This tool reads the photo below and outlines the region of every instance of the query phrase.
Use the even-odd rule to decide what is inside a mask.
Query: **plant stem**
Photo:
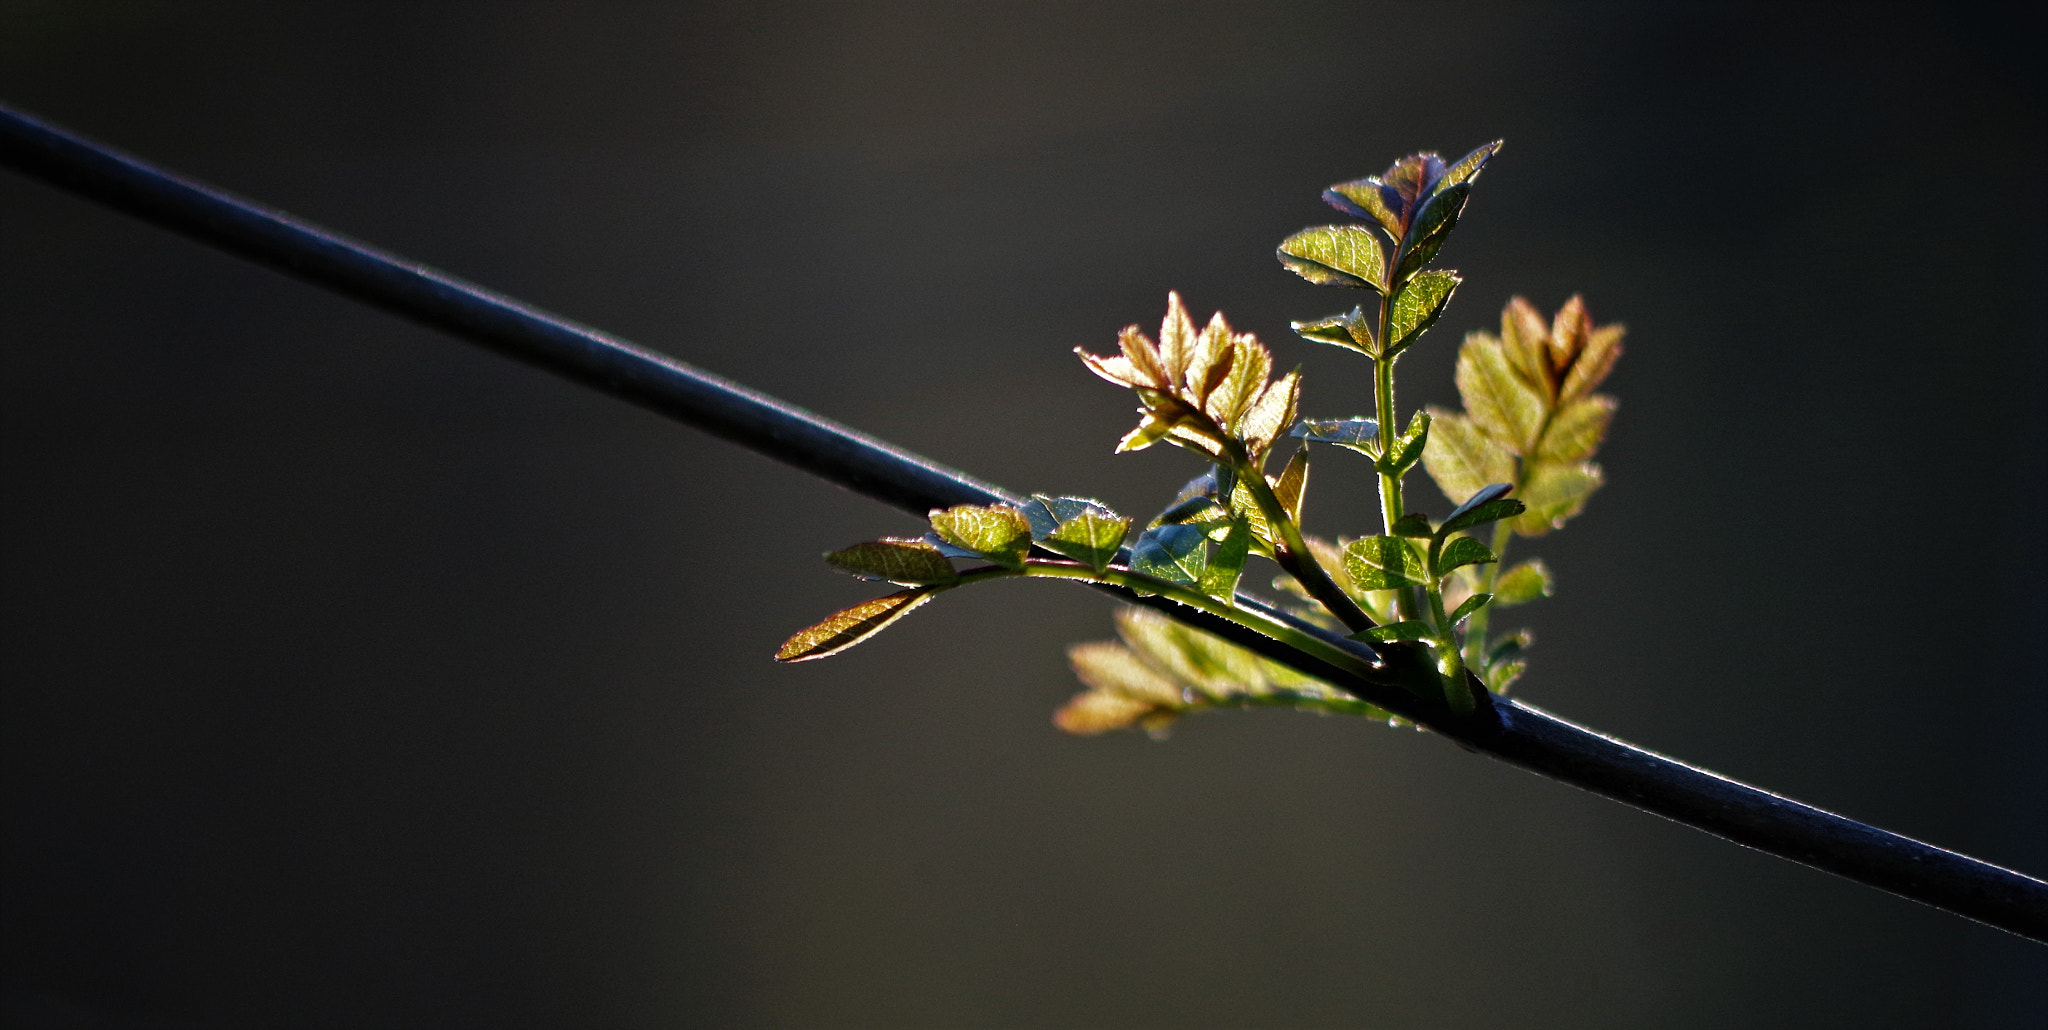
[[[1237,441],[1225,438],[1225,456],[1239,483],[1250,493],[1275,538],[1275,561],[1350,631],[1356,633],[1373,627],[1375,622],[1334,580],[1315,558],[1302,535],[1299,527],[1273,492],[1264,475]]]

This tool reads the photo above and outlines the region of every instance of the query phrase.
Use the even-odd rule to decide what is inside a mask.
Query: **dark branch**
[[[919,516],[936,506],[1018,500],[1015,495],[730,381],[201,184],[171,174],[0,106],[0,162],[41,181],[531,364],[737,443]],[[1144,601],[1414,720],[1474,750],[1743,844],[2048,943],[2048,883],[1808,806],[1621,742],[1520,703],[1486,695],[1478,712],[1462,718],[1400,686],[1416,673],[1414,654],[1388,647],[1385,675],[1368,680],[1344,674],[1246,630],[1155,598]]]

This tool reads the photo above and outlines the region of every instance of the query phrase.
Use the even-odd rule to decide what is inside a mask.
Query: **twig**
[[[919,516],[934,507],[1019,501],[1008,492],[743,386],[428,268],[169,173],[0,105],[0,163],[54,186],[528,363],[732,441]],[[2048,943],[2048,882],[1857,822],[1653,753],[1473,686],[1483,702],[1472,715],[1460,716],[1401,687],[1420,656],[1400,648],[1385,648],[1385,674],[1367,679],[1345,673],[1226,621],[1156,599],[1136,599],[1326,681],[1480,752],[1742,844]],[[1371,651],[1331,636],[1366,658]],[[1273,611],[1257,600],[1240,596],[1240,603]]]

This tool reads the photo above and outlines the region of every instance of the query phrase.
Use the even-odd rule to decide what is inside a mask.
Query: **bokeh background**
[[[0,446],[6,486],[0,653],[0,1022],[23,1027],[1325,1027],[2041,1026],[2048,1023],[2048,948],[1734,846],[1408,732],[1273,711],[1201,716],[1165,741],[1064,738],[1047,716],[1072,690],[1062,645],[1108,635],[1107,604],[1089,592],[1023,584],[951,595],[868,646],[828,662],[778,668],[767,658],[786,633],[873,591],[824,569],[823,550],[914,527],[908,517],[649,415],[6,174],[0,176]],[[1561,592],[1524,612],[1541,637],[1522,696],[1596,727],[1818,804],[2035,873],[2048,872],[2048,741],[2042,721],[2048,447],[2042,86],[2034,35],[2000,7],[1447,4],[229,4],[0,1],[0,98],[180,169],[760,387],[1012,488],[1089,494],[1146,513],[1197,469],[1179,452],[1111,456],[1130,404],[1068,354],[1159,315],[1170,287],[1309,364],[1308,411],[1347,416],[1368,409],[1364,363],[1290,338],[1285,324],[1340,305],[1275,266],[1274,243],[1330,216],[1316,192],[1411,151],[1508,139],[1447,254],[1469,279],[1438,332],[1403,365],[1405,402],[1450,402],[1453,344],[1519,293],[1550,309],[1575,291],[1631,330],[1605,490],[1566,534],[1540,542]],[[1331,536],[1372,522],[1368,476],[1337,458],[1317,469],[1309,525]]]

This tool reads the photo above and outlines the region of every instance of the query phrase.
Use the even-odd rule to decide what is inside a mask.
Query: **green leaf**
[[[1444,494],[1455,502],[1463,501],[1487,485],[1512,479],[1515,472],[1514,457],[1502,443],[1492,437],[1466,416],[1435,410],[1430,437],[1424,451],[1425,468]]]
[[[1450,622],[1454,628],[1460,625],[1470,616],[1495,598],[1495,594],[1485,593],[1478,593],[1469,597],[1450,614]]]
[[[1478,540],[1468,536],[1460,536],[1449,541],[1438,555],[1434,572],[1440,577],[1461,566],[1484,564],[1498,561],[1498,556]]]
[[[1456,382],[1470,418],[1516,455],[1527,455],[1542,425],[1546,406],[1537,388],[1514,369],[1498,339],[1474,333],[1461,346],[1455,373]]]
[[[1448,271],[1426,271],[1418,273],[1399,290],[1392,302],[1387,335],[1391,341],[1383,350],[1389,355],[1397,353],[1410,345],[1439,318],[1461,279],[1456,273]]]
[[[1048,549],[1087,564],[1100,575],[1120,550],[1131,520],[1095,505],[1061,522],[1044,543]]]
[[[1398,437],[1391,453],[1375,462],[1377,469],[1390,475],[1402,475],[1422,459],[1432,418],[1426,411],[1418,410],[1411,419],[1408,428]]]
[[[1289,325],[1299,335],[1308,340],[1335,345],[1374,357],[1378,357],[1378,348],[1373,336],[1369,319],[1361,307],[1355,307],[1349,312],[1312,322],[1293,322]]]
[[[1390,236],[1398,237],[1402,231],[1402,203],[1398,194],[1386,187],[1377,176],[1334,185],[1324,191],[1322,197],[1327,204],[1351,216],[1376,222],[1387,231]]]
[[[790,637],[776,653],[775,661],[787,663],[813,660],[839,653],[871,637],[926,601],[944,587],[920,587],[888,595],[847,608]]]
[[[1309,454],[1307,446],[1302,446],[1292,455],[1280,474],[1272,483],[1273,491],[1282,508],[1293,521],[1300,523],[1309,471]]]
[[[1617,405],[1612,397],[1596,394],[1569,401],[1555,411],[1535,447],[1532,462],[1540,464],[1575,463],[1591,458],[1603,439]]]
[[[1356,225],[1330,225],[1302,230],[1285,239],[1277,249],[1277,256],[1283,265],[1310,282],[1320,285],[1363,288],[1385,293],[1386,257],[1380,240],[1369,228]]]
[[[1469,198],[1470,185],[1458,184],[1440,190],[1423,205],[1409,231],[1406,248],[1394,277],[1394,282],[1401,283],[1428,265],[1442,247],[1458,220]]]
[[[1501,519],[1518,515],[1525,509],[1522,501],[1503,497],[1510,489],[1506,483],[1494,483],[1476,492],[1452,512],[1438,528],[1437,535],[1444,536]]]
[[[878,541],[863,543],[825,555],[827,562],[835,568],[860,578],[893,582],[906,587],[950,582],[957,578],[957,572],[938,548],[921,539],[885,538]]]
[[[1495,140],[1476,149],[1448,167],[1438,181],[1438,189],[1443,189],[1475,180],[1488,162],[1504,145],[1504,140]]]
[[[1344,551],[1344,568],[1358,588],[1368,590],[1401,588],[1427,585],[1428,576],[1422,558],[1408,541],[1397,537],[1373,536],[1354,541]]]
[[[1511,567],[1500,575],[1496,582],[1495,592],[1497,603],[1504,607],[1523,604],[1553,594],[1553,583],[1550,571],[1540,559],[1531,559]]]
[[[1392,528],[1393,535],[1410,538],[1429,539],[1435,534],[1427,517],[1420,513],[1410,512],[1398,519]]]
[[[1150,529],[1141,535],[1134,546],[1130,566],[1132,572],[1175,583],[1198,585],[1207,566],[1207,533],[1202,527],[1189,525],[1165,525]]]
[[[1253,533],[1250,525],[1246,520],[1238,519],[1230,522],[1227,534],[1219,540],[1213,554],[1209,556],[1207,566],[1200,574],[1200,585],[1203,592],[1230,602],[1250,551]]]
[[[1409,620],[1372,627],[1354,635],[1354,639],[1385,643],[1400,642],[1435,642],[1435,628],[1425,621]]]
[[[1377,435],[1379,430],[1377,420],[1366,418],[1337,420],[1303,420],[1292,429],[1291,435],[1312,442],[1329,443],[1376,457],[1379,452]]]
[[[1006,505],[977,506],[961,505],[945,509],[934,509],[929,515],[932,528],[946,542],[1009,568],[1020,568],[1032,542],[1030,521],[1017,509]]]
[[[1040,540],[1049,538],[1059,525],[1088,510],[1110,520],[1120,517],[1105,505],[1095,499],[1072,497],[1057,497],[1033,493],[1031,501],[1024,506],[1022,511],[1030,525],[1033,538]]]
[[[1535,537],[1561,527],[1564,521],[1578,513],[1592,493],[1602,485],[1603,476],[1599,467],[1589,462],[1573,465],[1545,465],[1536,467],[1520,492],[1527,509],[1514,523],[1515,531],[1522,536]]]

